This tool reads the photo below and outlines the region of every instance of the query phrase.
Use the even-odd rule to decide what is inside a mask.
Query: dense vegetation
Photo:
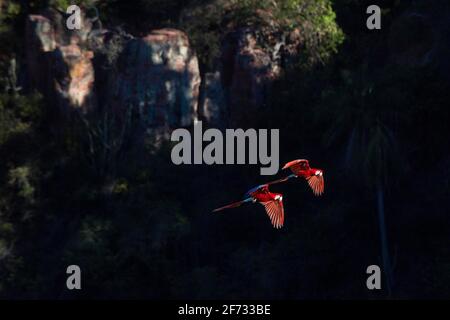
[[[450,181],[449,109],[446,94],[450,89],[449,72],[439,68],[440,64],[398,64],[389,52],[390,41],[401,42],[411,37],[405,29],[392,39],[390,25],[407,10],[437,14],[450,13],[447,1],[378,1],[383,8],[383,29],[371,32],[365,28],[367,1],[346,0],[214,1],[151,0],[127,1],[80,1],[89,6],[95,3],[106,26],[121,25],[134,34],[144,33],[153,28],[167,26],[182,28],[188,32],[206,70],[214,63],[223,33],[237,25],[264,24],[254,12],[264,10],[271,12],[282,30],[301,26],[305,31],[305,54],[309,62],[292,65],[275,85],[269,105],[247,124],[263,128],[281,128],[281,162],[306,156],[315,165],[325,169],[326,193],[322,199],[314,198],[305,185],[297,181],[275,188],[285,194],[286,226],[281,231],[272,229],[260,207],[250,207],[219,215],[210,214],[211,209],[239,197],[249,188],[264,181],[257,166],[175,166],[171,164],[169,144],[154,149],[151,143],[112,154],[106,162],[100,150],[89,153],[86,147],[89,131],[78,122],[56,129],[51,107],[37,94],[21,87],[25,14],[50,6],[64,8],[70,1],[2,1],[0,22],[0,298],[9,298],[393,298],[449,297],[450,281],[449,211]],[[371,292],[366,289],[366,266],[377,263],[385,270],[382,292]],[[65,290],[66,266],[78,264],[83,272],[83,291],[73,292]],[[307,9],[300,16],[293,13],[298,5]]]

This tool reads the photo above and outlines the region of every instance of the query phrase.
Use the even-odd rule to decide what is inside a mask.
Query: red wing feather
[[[316,196],[319,196],[323,194],[324,190],[324,180],[322,175],[318,176],[314,175],[314,176],[309,177],[308,176],[307,181],[313,192]]]
[[[272,200],[274,201],[270,201],[261,203],[265,208],[266,212],[271,220],[272,224],[275,228],[280,228],[283,226],[284,222],[284,209],[282,200]]]

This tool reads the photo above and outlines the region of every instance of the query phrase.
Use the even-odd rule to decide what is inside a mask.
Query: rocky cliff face
[[[56,49],[55,32],[50,20],[43,16],[32,15],[28,17],[26,26],[27,64],[30,85],[45,94],[49,92],[50,81],[47,76],[49,69],[49,53]]]
[[[145,119],[146,123],[152,127],[160,127],[167,126],[171,128],[190,126],[197,117],[197,111],[200,80],[200,76],[197,58],[190,47],[187,35],[178,30],[168,29],[154,31],[144,37],[131,40],[126,46],[120,57],[117,77],[112,89],[111,93],[115,98],[116,103],[123,107],[130,106],[137,109],[141,119]]]
[[[257,108],[265,105],[272,82],[280,76],[283,63],[290,52],[298,47],[298,41],[286,41],[286,37],[274,35],[268,46],[264,47],[257,41],[259,30],[241,29],[230,32],[224,39],[215,72],[205,73],[201,79],[197,58],[190,45],[187,35],[180,30],[170,29],[155,30],[142,37],[125,36],[120,46],[109,46],[116,31],[98,30],[90,19],[83,17],[83,28],[79,31],[68,31],[64,24],[64,17],[59,13],[50,11],[40,15],[29,15],[27,26],[27,63],[31,87],[40,90],[48,100],[66,113],[76,110],[86,112],[100,108],[110,108],[116,112],[132,109],[146,127],[167,129],[190,126],[198,118],[217,126],[223,126],[238,113],[240,109],[248,106]],[[115,56],[109,68],[104,68],[100,62],[105,55]]]
[[[60,46],[55,49],[50,57],[51,65],[50,75],[53,82],[53,87],[58,105],[62,107],[63,111],[68,111],[69,108],[76,109],[80,108],[85,112],[95,107],[96,103],[94,89],[94,83],[95,79],[92,61],[93,56],[93,52],[81,49],[77,44],[73,44],[65,46]]]
[[[211,125],[219,127],[224,125],[227,121],[228,110],[226,104],[221,78],[221,74],[219,71],[204,73],[203,80],[203,87],[201,96],[199,102],[199,118],[204,121],[205,121]]]
[[[42,15],[29,15],[26,29],[27,37],[27,62],[30,86],[40,91],[52,104],[56,104],[65,114],[75,110],[85,112],[97,108],[99,104],[103,107],[118,110],[133,108],[147,126],[159,128],[171,128],[191,125],[197,117],[200,76],[197,58],[190,47],[187,35],[180,31],[171,29],[156,30],[141,38],[134,38],[130,36],[122,51],[118,53],[117,67],[107,70],[102,70],[104,74],[95,74],[95,70],[101,70],[95,67],[96,56],[99,48],[106,40],[108,32],[104,30],[100,32],[92,30],[92,23],[84,17],[82,30],[75,33],[64,28],[62,16],[53,12]],[[102,87],[105,92],[100,93],[101,96],[110,96],[107,102],[97,101],[97,78],[109,79],[108,84]]]
[[[280,67],[278,63],[272,59],[271,52],[263,49],[258,45],[255,34],[252,30],[243,29],[229,34],[224,40],[221,59],[222,81],[226,94],[227,103],[231,114],[236,113],[241,106],[245,106],[258,107],[264,105],[271,84],[280,74]]]
[[[92,62],[93,52],[83,47],[90,29],[90,23],[83,21],[85,29],[83,33],[68,31],[62,24],[62,18],[56,13],[51,11],[43,15],[32,15],[28,17],[26,28],[27,62],[30,86],[40,91],[50,102],[54,102],[60,110],[66,113],[73,109],[80,109],[84,111],[95,107],[96,103],[94,88],[94,68]]]
[[[168,29],[155,30],[142,37],[125,36],[121,46],[109,46],[111,38],[118,32],[95,28],[91,19],[82,16],[82,30],[70,31],[65,28],[65,17],[57,12],[49,10],[40,15],[29,15],[26,28],[27,62],[30,86],[42,92],[47,99],[66,113],[76,109],[85,112],[99,108],[112,108],[119,111],[132,109],[147,127],[156,128],[188,127],[197,119],[201,119],[215,126],[225,126],[247,108],[258,108],[266,105],[272,84],[283,72],[286,66],[297,60],[304,41],[302,31],[297,28],[287,33],[274,23],[274,18],[266,12],[258,12],[265,25],[242,28],[231,26],[225,30],[214,71],[200,74],[198,61],[186,34],[180,30]],[[395,20],[390,27],[388,56],[391,62],[408,67],[436,65],[445,76],[449,74],[448,45],[449,25],[448,12],[418,11],[411,9]],[[115,56],[111,67],[105,68],[98,64],[105,52]]]

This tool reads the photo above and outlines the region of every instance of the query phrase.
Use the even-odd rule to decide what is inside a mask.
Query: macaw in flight
[[[307,181],[313,192],[317,196],[321,196],[324,192],[324,185],[323,170],[315,168],[310,168],[308,160],[302,159],[299,159],[288,162],[281,170],[290,169],[292,174],[284,178],[270,182],[268,185],[284,182],[292,178],[303,178]]]
[[[270,192],[268,188],[269,186],[268,184],[264,184],[251,189],[245,195],[243,200],[236,202],[230,204],[213,210],[213,212],[217,212],[226,209],[238,207],[245,203],[250,202],[257,202],[263,205],[271,221],[273,226],[278,229],[282,227],[284,223],[284,213],[283,200],[282,194]]]
[[[283,166],[282,170],[291,169],[292,174],[284,178],[273,181],[266,184],[260,185],[250,190],[245,194],[244,199],[216,209],[212,212],[217,212],[226,209],[238,207],[247,202],[257,202],[263,205],[272,223],[275,228],[281,228],[284,223],[284,211],[282,194],[278,193],[273,193],[269,191],[269,186],[273,184],[284,182],[292,178],[297,178],[299,177],[305,179],[316,196],[322,195],[324,191],[324,185],[323,170],[310,167],[308,160],[302,159],[298,159],[289,162]]]

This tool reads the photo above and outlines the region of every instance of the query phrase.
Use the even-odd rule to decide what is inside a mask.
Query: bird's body
[[[316,196],[322,195],[324,191],[324,187],[323,170],[315,168],[310,168],[308,160],[302,159],[298,159],[289,162],[284,165],[282,169],[291,169],[292,174],[284,178],[268,183],[269,185],[287,181],[292,178],[302,178],[306,180]]]
[[[251,189],[245,195],[245,199],[214,210],[212,211],[215,212],[220,211],[226,209],[238,207],[247,202],[257,202],[263,205],[272,223],[275,228],[281,228],[284,223],[284,209],[282,199],[282,194],[270,192],[266,183],[265,185],[261,185]]]

